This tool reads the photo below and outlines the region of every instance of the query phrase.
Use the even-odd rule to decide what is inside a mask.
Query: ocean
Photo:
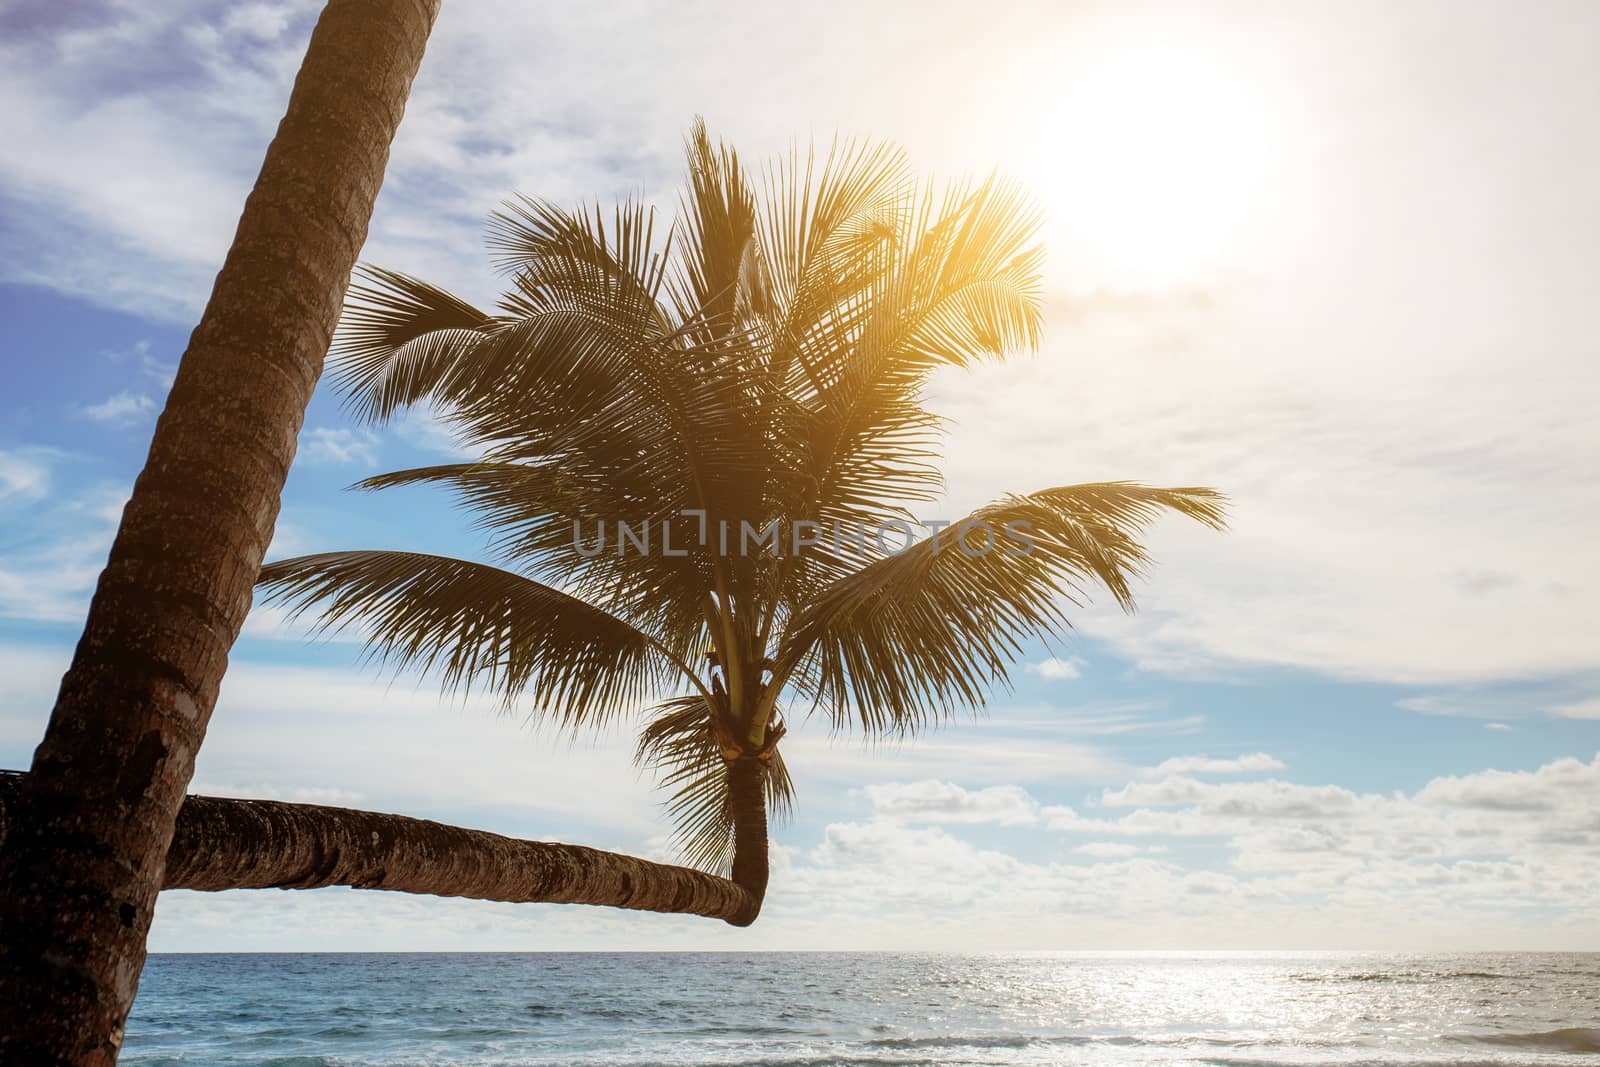
[[[150,957],[128,1028],[122,1064],[224,1067],[511,1067],[515,1065],[651,1065],[1040,1064],[1347,1065],[1600,1064],[1600,954],[1066,954],[1062,955],[538,953],[534,954],[327,954],[157,955]]]

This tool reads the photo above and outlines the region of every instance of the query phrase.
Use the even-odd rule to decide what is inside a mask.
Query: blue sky
[[[809,724],[785,745],[801,793],[796,820],[778,831],[773,895],[757,928],[552,906],[517,907],[349,892],[165,894],[151,941],[155,949],[769,947],[1593,947],[1600,893],[1600,583],[1589,532],[1600,519],[1600,445],[1589,423],[1600,394],[1592,326],[1600,167],[1585,108],[1600,86],[1579,42],[1597,29],[1592,8],[1551,6],[1533,21],[1500,7],[1217,8],[1011,6],[980,23],[962,4],[782,16],[723,4],[549,11],[485,2],[447,5],[402,129],[364,258],[488,299],[495,289],[478,240],[483,215],[513,191],[569,200],[636,193],[672,210],[680,133],[696,112],[755,156],[833,129],[896,138],[926,167],[953,174],[1002,165],[1031,183],[1050,217],[1050,334],[1038,357],[938,380],[931,403],[952,419],[944,518],[1007,490],[1110,477],[1220,486],[1237,501],[1230,535],[1165,524],[1138,616],[1091,606],[1065,647],[1034,649],[988,717],[903,746],[867,750]],[[0,265],[0,657],[11,698],[0,711],[0,766],[26,767],[163,397],[304,48],[314,4],[1,5],[0,228],[9,254]],[[575,744],[362,666],[357,644],[322,642],[258,610],[241,638],[194,784],[197,791],[341,803],[669,857],[658,794],[630,766],[625,734]],[[311,403],[272,555],[363,546],[481,554],[481,544],[444,497],[419,490],[370,497],[343,491],[362,475],[435,460],[453,446],[424,412],[379,433],[353,424],[326,388]]]

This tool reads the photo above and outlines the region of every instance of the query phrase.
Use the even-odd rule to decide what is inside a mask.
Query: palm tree
[[[190,795],[179,811],[167,857],[162,888],[214,891],[263,888],[302,889],[337,886],[520,903],[539,902],[577,903],[730,919],[749,909],[749,893],[726,879],[703,872],[575,845],[523,840],[399,815],[317,805]],[[15,826],[15,808],[29,776],[13,771],[0,771],[0,837]]]
[[[383,175],[390,146],[440,0],[330,0],[313,33],[283,121],[271,145],[202,318],[188,346],[93,599],[85,628],[32,766],[0,829],[0,1063],[107,1065],[115,1062],[137,982],[156,896],[166,883],[167,850],[232,645],[249,609],[252,585],[272,532],[295,441]]]
[[[748,890],[739,925],[755,919],[767,884],[767,816],[794,795],[780,749],[786,708],[801,707],[838,729],[901,736],[981,707],[1034,636],[1061,634],[1067,608],[1097,585],[1131,608],[1131,580],[1148,560],[1137,536],[1164,509],[1220,527],[1221,497],[1207,488],[1160,489],[1124,482],[1062,486],[1004,498],[904,548],[877,533],[911,521],[910,505],[939,498],[939,422],[922,401],[929,373],[1036,347],[1042,326],[1036,213],[1018,189],[1000,178],[938,190],[913,180],[903,154],[883,144],[836,145],[823,161],[796,153],[756,178],[697,122],[687,142],[689,176],[678,225],[659,240],[651,210],[638,203],[573,211],[521,197],[490,218],[488,245],[510,284],[492,313],[405,274],[365,267],[333,351],[337,379],[357,418],[381,424],[411,404],[431,403],[482,458],[379,475],[359,483],[367,491],[424,483],[452,488],[476,514],[503,566],[408,552],[348,550],[270,563],[260,579],[272,598],[333,627],[359,622],[371,651],[396,668],[436,668],[448,690],[480,686],[569,730],[598,727],[648,705],[637,754],[661,772],[686,859]]]

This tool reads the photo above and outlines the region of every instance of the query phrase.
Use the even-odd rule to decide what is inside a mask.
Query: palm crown
[[[1165,508],[1220,527],[1221,497],[1205,488],[1160,489],[1124,482],[1063,486],[1004,498],[901,549],[910,505],[939,497],[939,421],[922,404],[929,372],[1033,348],[1041,335],[1041,259],[1035,210],[1017,188],[1000,179],[939,189],[914,180],[901,152],[883,144],[837,146],[823,159],[797,153],[755,176],[697,123],[687,141],[688,177],[678,225],[661,234],[646,206],[625,202],[608,215],[521,197],[490,218],[488,246],[510,285],[492,314],[406,275],[364,267],[332,354],[338,382],[359,418],[380,423],[414,402],[433,403],[482,458],[369,477],[362,489],[440,482],[475,511],[504,567],[390,550],[330,553],[271,563],[261,577],[273,597],[302,611],[318,603],[323,626],[361,621],[372,649],[398,666],[436,667],[450,689],[477,684],[568,727],[592,726],[650,705],[638,756],[662,771],[687,859],[765,888],[765,806],[785,806],[792,792],[778,748],[786,700],[866,735],[901,734],[982,705],[1032,637],[1064,630],[1065,610],[1098,584],[1131,608],[1130,581],[1148,560],[1137,536]]]

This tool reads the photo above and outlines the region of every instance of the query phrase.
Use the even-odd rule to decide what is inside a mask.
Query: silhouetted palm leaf
[[[1061,601],[1080,603],[1091,585],[1104,586],[1127,609],[1133,604],[1130,582],[1149,561],[1136,535],[1164,510],[1173,510],[1219,529],[1223,522],[1220,496],[1209,489],[1158,489],[1130,483],[1102,483],[1049,489],[989,505],[903,551],[862,566],[819,592],[796,614],[775,660],[778,677],[792,681],[843,727],[852,713],[868,733],[905,733],[959,711],[980,708],[992,687],[1007,683],[1009,669],[1032,636],[1058,634],[1068,625]]]
[[[349,288],[346,308],[332,352],[335,381],[354,413],[364,421],[385,422],[398,410],[431,396],[465,353],[477,345],[496,325],[493,318],[441,289],[402,274],[363,264],[357,267],[357,281]]]
[[[396,668],[440,669],[446,689],[466,691],[478,683],[497,693],[509,705],[527,694],[537,710],[568,726],[599,724],[636,706],[640,699],[671,681],[676,663],[650,637],[620,619],[556,589],[503,570],[457,559],[406,552],[363,551],[316,554],[269,563],[260,575],[267,602],[287,604],[297,614],[320,602],[319,629],[336,629],[359,621],[371,653]]]

